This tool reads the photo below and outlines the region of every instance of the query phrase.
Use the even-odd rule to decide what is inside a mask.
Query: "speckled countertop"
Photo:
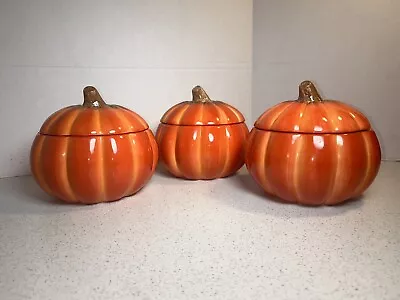
[[[380,174],[363,199],[337,207],[309,208],[277,203],[264,198],[245,170],[231,178],[205,182],[184,181],[157,174],[139,194],[115,203],[90,206],[73,206],[54,203],[40,190],[30,176],[0,180],[0,299],[61,299],[148,299],[305,299],[309,300],[338,299],[400,299],[400,163],[383,163]]]

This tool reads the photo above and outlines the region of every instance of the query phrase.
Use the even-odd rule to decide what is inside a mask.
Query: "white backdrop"
[[[297,99],[298,85],[304,79],[314,80],[323,96],[344,101],[357,107],[369,118],[377,132],[383,149],[383,158],[391,160],[400,159],[400,4],[399,0],[340,0],[332,1],[310,0],[254,0],[254,45],[252,120],[256,118],[268,107],[284,100]]]
[[[249,118],[251,108],[252,0],[184,0],[87,1],[35,0],[0,0],[0,7],[0,177],[29,174],[29,152],[32,140],[47,116],[65,106],[82,102],[82,90],[85,85],[96,85],[106,102],[116,103],[129,107],[144,117],[154,130],[163,112],[179,101],[190,100],[192,87],[198,84],[202,85],[212,98],[223,100],[235,105]]]
[[[306,78],[316,82],[323,96],[345,101],[356,106],[369,117],[378,133],[383,149],[383,159],[400,159],[400,102],[398,94],[400,79],[400,17],[400,1],[382,0],[348,0],[330,1],[308,0],[229,0],[152,0],[120,1],[1,0],[0,8],[0,177],[29,174],[28,156],[32,140],[45,118],[57,109],[82,102],[82,87],[95,84],[106,101],[127,106],[143,116],[154,130],[160,117],[169,107],[180,101],[190,99],[192,86],[202,84],[211,97],[229,102],[239,108],[246,115],[249,126],[267,108],[281,101],[297,98],[297,85]]]

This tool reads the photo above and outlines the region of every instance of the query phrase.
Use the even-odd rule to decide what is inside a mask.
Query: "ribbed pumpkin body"
[[[195,180],[208,180],[230,176],[240,169],[244,163],[244,150],[245,142],[249,132],[242,114],[235,108],[221,101],[212,101],[206,96],[206,101],[187,101],[179,103],[167,111],[162,118],[156,133],[156,139],[159,147],[160,161],[169,172],[177,177]],[[198,96],[194,89],[194,99]]]
[[[246,165],[251,175],[264,191],[285,201],[307,205],[334,205],[359,196],[370,186],[378,173],[381,161],[381,152],[379,142],[366,117],[354,108],[338,101],[327,100],[311,102],[295,100],[283,102],[269,109],[260,116],[250,134],[246,148]]]
[[[181,126],[164,124],[160,124],[156,134],[156,138],[160,149],[160,159],[166,167],[174,176],[189,179],[212,179],[226,177],[233,174],[243,166],[244,162],[244,142],[248,134],[248,130],[246,125],[242,123],[241,124],[208,126]]]
[[[143,119],[134,112],[119,106],[105,105],[98,107],[78,105],[65,108],[58,111],[49,117],[44,123],[33,141],[30,158],[32,174],[37,182],[44,191],[51,195],[67,202],[91,204],[118,200],[124,197],[135,194],[149,181],[155,170],[158,159],[158,148],[154,136]]]
[[[336,204],[361,195],[370,185],[377,175],[380,164],[380,150],[378,141],[373,131],[367,131],[345,134],[299,134],[265,131],[254,128],[250,134],[248,151],[246,157],[246,165],[250,173],[261,187],[268,193],[290,202],[305,204],[309,205]]]

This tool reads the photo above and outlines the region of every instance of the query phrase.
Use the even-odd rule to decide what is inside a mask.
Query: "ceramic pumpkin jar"
[[[299,88],[299,96],[297,100],[285,101],[268,109],[259,117],[250,133],[246,150],[246,165],[251,175],[266,193],[277,197],[284,201],[307,205],[334,205],[359,196],[369,187],[375,178],[380,167],[381,157],[380,145],[368,119],[355,108],[337,100],[323,100],[311,81],[303,81]]]
[[[211,100],[205,91],[199,86],[192,88],[192,101],[183,101],[170,108],[162,117],[156,133],[156,139],[159,146],[160,156],[160,163],[173,175],[180,178],[195,180],[208,180],[230,176],[240,169],[244,164],[244,145],[249,132],[243,115],[234,107],[224,102]]]
[[[145,120],[134,112],[118,105],[109,105],[104,102],[97,90],[93,87],[88,86],[83,89],[84,99],[83,104],[70,106],[55,112],[45,120],[34,140],[31,149],[30,160],[32,174],[39,185],[44,191],[53,196],[67,202],[90,204],[113,201],[136,193],[149,181],[155,170],[158,159],[158,148],[154,137]]]

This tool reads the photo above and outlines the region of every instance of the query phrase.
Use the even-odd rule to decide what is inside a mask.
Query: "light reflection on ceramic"
[[[379,141],[368,120],[363,114],[353,107],[339,101],[329,100],[323,100],[311,82],[305,81],[299,86],[299,99],[282,102],[266,110],[255,123],[255,127],[251,130],[246,151],[246,165],[251,175],[260,186],[268,193],[288,202],[310,205],[334,205],[359,196],[371,185],[379,170],[381,157]]]
[[[85,87],[84,92],[84,103],[59,110],[46,119],[32,144],[30,157],[32,174],[39,185],[44,191],[51,195],[67,202],[91,204],[118,200],[126,196],[133,195],[138,191],[149,181],[153,174],[158,160],[158,148],[154,137],[146,122],[135,113],[125,108],[114,105],[107,105],[94,87]]]
[[[160,161],[170,173],[177,177],[188,179],[212,179],[229,176],[236,172],[244,163],[244,149],[246,138],[249,133],[242,114],[235,108],[223,102],[211,100],[201,87],[197,86],[192,90],[193,100],[179,103],[168,110],[163,116],[157,130],[156,137],[160,151]]]

